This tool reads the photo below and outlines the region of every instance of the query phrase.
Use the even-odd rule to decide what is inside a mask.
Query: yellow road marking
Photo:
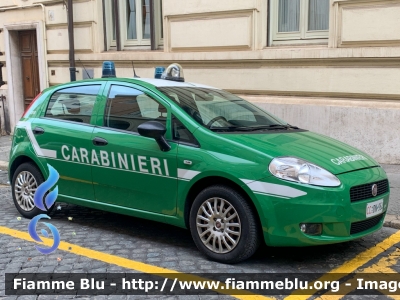
[[[178,280],[195,281],[210,281],[209,279],[194,275],[182,273],[175,270],[168,269],[136,261],[110,254],[105,253],[62,241],[57,249],[94,259],[125,268],[130,269],[144,273],[153,274],[164,274],[161,276],[174,280],[176,277]],[[240,295],[244,291],[229,289],[221,282],[219,289],[212,289],[212,290],[221,294],[228,295],[240,299],[276,299],[254,294],[246,295]],[[35,242],[28,233],[0,226],[0,233],[31,242]],[[53,245],[53,240],[46,238],[42,238],[44,245],[49,246]]]
[[[369,280],[375,280],[372,278],[368,278],[371,274],[376,273],[387,274],[394,273],[398,273],[389,267],[396,264],[400,257],[400,250],[396,248],[396,250],[388,256],[380,259],[377,263],[370,266],[357,273],[358,274],[370,274],[362,279]],[[353,278],[340,284],[340,291],[346,295],[356,289],[358,285],[357,279]],[[317,298],[319,300],[336,300],[340,299],[344,297],[343,295],[336,295],[332,292],[329,292]],[[386,295],[394,299],[400,299],[400,296],[392,295],[386,291],[380,291],[381,293]],[[346,286],[346,282],[352,285],[350,286]]]
[[[394,245],[400,242],[400,231],[398,231],[373,247],[370,248],[359,254],[354,258],[340,266],[334,269],[320,277],[317,281],[332,281],[339,280],[345,274],[349,274],[355,271],[369,261],[385,251]],[[308,298],[317,292],[319,290],[313,289],[307,290],[299,290],[294,292],[289,296],[284,299],[286,300],[303,300]],[[301,295],[293,295],[296,293]],[[309,284],[312,285],[313,283]]]

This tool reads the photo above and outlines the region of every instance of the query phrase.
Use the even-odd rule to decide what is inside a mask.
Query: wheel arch
[[[19,156],[18,156],[12,161],[10,166],[9,167],[9,179],[11,184],[11,182],[13,177],[16,170],[17,170],[18,166],[24,163],[33,163],[40,171],[44,177],[47,175],[47,174],[43,172],[43,168],[42,168],[41,164],[40,164],[32,158],[26,155],[21,155]]]
[[[197,195],[203,190],[208,187],[216,185],[222,185],[231,188],[241,195],[249,204],[255,215],[260,232],[262,232],[262,226],[261,217],[259,211],[255,202],[249,194],[244,188],[234,181],[225,177],[217,176],[208,176],[200,179],[191,186],[187,194],[185,203],[184,214],[184,219],[186,228],[190,228],[189,221],[190,210],[193,203]]]

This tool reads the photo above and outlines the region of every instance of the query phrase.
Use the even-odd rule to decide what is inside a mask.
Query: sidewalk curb
[[[7,171],[8,169],[8,164],[10,164],[6,161],[0,161],[0,170],[2,170]]]
[[[388,227],[396,229],[400,229],[400,220],[398,215],[388,215],[390,214],[386,215],[384,222],[384,227]]]

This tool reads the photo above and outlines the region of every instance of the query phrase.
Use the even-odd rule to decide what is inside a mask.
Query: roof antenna
[[[134,74],[134,78],[140,78],[140,77],[136,75],[138,74],[136,74],[134,66],[133,61],[131,62],[132,64]]]
[[[80,58],[78,59],[85,71],[89,79],[93,79],[92,78],[89,74],[85,67],[81,61]]]

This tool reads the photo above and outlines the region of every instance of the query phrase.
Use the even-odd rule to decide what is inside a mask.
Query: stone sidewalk
[[[389,203],[388,212],[386,217],[384,226],[400,229],[400,165],[382,165],[388,176],[391,190],[390,200]]]
[[[384,226],[393,228],[400,229],[400,165],[382,165],[387,174],[389,178],[391,193],[389,204],[388,212],[385,221]],[[12,136],[2,136],[0,139],[0,185],[10,184],[8,182],[7,168],[8,166],[9,154],[12,143]]]
[[[7,167],[8,166],[9,154],[11,148],[12,142],[12,136],[0,136],[0,169],[3,169]]]

